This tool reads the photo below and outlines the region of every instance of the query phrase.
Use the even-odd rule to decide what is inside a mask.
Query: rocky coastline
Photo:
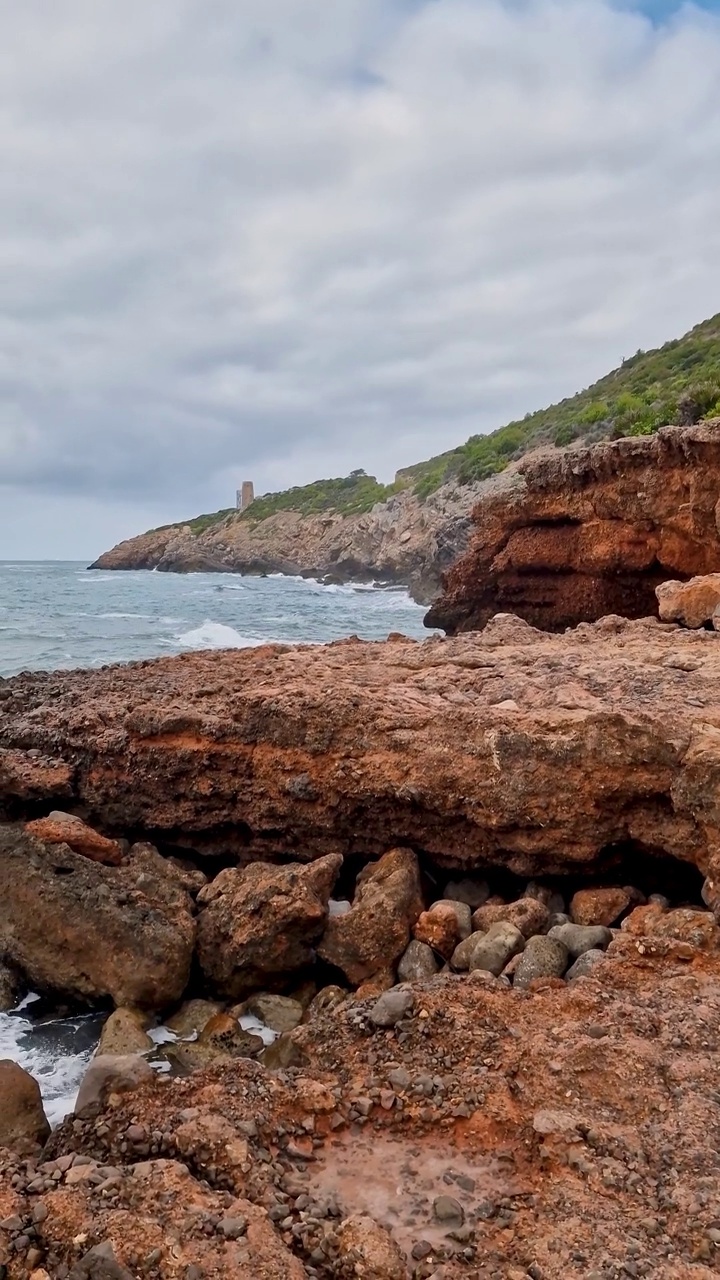
[[[720,634],[711,628],[720,587],[677,583],[663,604],[679,621],[609,617],[556,636],[509,615],[496,616],[482,632],[418,643],[406,639],[193,655],[100,670],[23,675],[0,683],[0,988],[6,1009],[29,987],[109,1014],[72,1115],[50,1135],[36,1084],[13,1064],[0,1064],[0,1261],[8,1280],[212,1280],[220,1276],[471,1280],[712,1276],[719,1260],[720,1126],[715,1065],[720,994],[720,826],[717,810],[720,747]],[[148,1035],[161,1021],[175,1037],[158,1049]],[[264,1038],[241,1023],[250,1015],[273,1034]]]
[[[305,575],[331,582],[373,582],[406,586],[418,603],[429,603],[437,595],[443,574],[466,548],[470,525],[470,512],[481,494],[496,483],[491,481],[469,485],[446,483],[425,499],[418,496],[408,487],[359,515],[328,511],[312,515],[285,509],[258,521],[235,512],[209,527],[198,530],[191,523],[154,530],[125,541],[98,557],[90,569],[115,570],[157,570],[167,572],[205,572]]]
[[[427,615],[426,625],[454,634],[481,629],[498,611],[509,611],[540,628],[557,632],[613,613],[634,619],[658,613],[655,589],[666,580],[713,574],[720,562],[720,527],[717,507],[720,488],[720,419],[710,419],[689,427],[667,426],[654,434],[561,449],[537,451],[512,466],[477,502],[472,513],[473,529],[466,552],[461,554],[443,578],[443,589]]]

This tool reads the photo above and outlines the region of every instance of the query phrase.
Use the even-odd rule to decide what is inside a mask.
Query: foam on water
[[[323,643],[354,634],[366,639],[383,639],[393,630],[421,639],[423,610],[402,590],[378,588],[369,584],[325,584],[313,579],[275,575],[239,579],[228,574],[140,572],[88,572],[83,563],[0,562],[0,678],[23,671],[97,666],[201,649],[248,648],[271,642],[291,644]],[[57,1123],[72,1109],[79,1084],[99,1038],[104,1015],[96,1014],[58,1018],[35,1000],[0,1018],[0,1056],[15,1059],[39,1081],[50,1122]],[[271,1043],[275,1034],[248,1015],[241,1025]],[[158,1047],[171,1036],[160,1027],[151,1034]],[[338,901],[330,909],[341,914],[348,906]]]
[[[201,650],[206,649],[241,648],[256,647],[268,642],[265,640],[244,636],[228,625],[208,619],[201,626],[180,634],[176,637],[177,643],[184,647]]]
[[[56,1125],[72,1110],[80,1083],[97,1045],[105,1015],[94,1013],[67,1018],[48,1018],[35,1022],[27,1014],[36,1001],[27,999],[11,1014],[0,1013],[0,1058],[10,1058],[19,1064],[35,1078],[40,1086],[46,1113],[51,1124]]]

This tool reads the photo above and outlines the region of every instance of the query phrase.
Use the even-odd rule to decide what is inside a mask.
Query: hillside
[[[258,498],[244,513],[228,509],[155,530],[128,541],[103,555],[92,568],[156,568],[178,571],[201,568],[216,571],[252,572],[273,571],[330,574],[338,578],[376,578],[414,583],[420,599],[428,599],[452,557],[464,549],[469,514],[485,483],[531,450],[651,434],[666,423],[687,426],[720,412],[720,313],[655,351],[640,351],[590,387],[550,407],[536,411],[489,434],[473,436],[461,446],[398,471],[394,484],[385,486],[359,469],[344,478],[325,479]]]

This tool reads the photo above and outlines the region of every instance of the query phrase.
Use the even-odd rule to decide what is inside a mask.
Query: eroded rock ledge
[[[537,632],[517,619],[498,617],[483,633],[418,643],[400,637],[381,644],[348,640],[328,646],[282,647],[186,656],[96,671],[23,675],[0,684],[0,802],[7,819],[43,816],[54,807],[71,808],[110,835],[149,836],[166,851],[177,846],[236,859],[377,856],[396,845],[408,845],[443,866],[465,868],[501,865],[521,875],[558,874],[604,863],[632,851],[670,855],[717,876],[720,815],[720,640],[714,632],[687,632],[656,622],[610,618],[559,637]]]
[[[428,613],[427,624],[453,633],[482,628],[497,611],[508,610],[537,626],[554,632],[613,613],[632,618],[657,614],[656,587],[667,578],[684,579],[713,572],[720,562],[720,540],[716,510],[720,493],[720,419],[688,428],[666,427],[654,435],[532,455],[507,471],[479,500],[473,512],[474,531],[468,549],[446,574],[443,593]]]

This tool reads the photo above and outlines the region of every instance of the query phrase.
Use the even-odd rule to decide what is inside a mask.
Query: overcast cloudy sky
[[[238,481],[252,476],[259,492],[363,467],[387,481],[396,469],[584,386],[637,349],[657,345],[720,309],[720,4],[614,3],[607,0],[24,0],[0,0],[0,557],[85,557],[147,526],[231,504]]]

